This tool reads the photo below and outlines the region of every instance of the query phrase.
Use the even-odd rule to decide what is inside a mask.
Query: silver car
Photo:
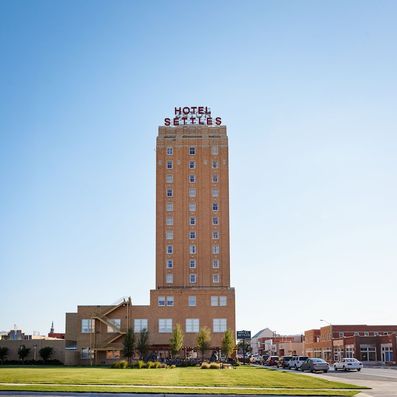
[[[309,358],[301,365],[300,369],[302,372],[307,371],[315,372],[320,371],[327,373],[329,369],[329,365],[325,360],[318,358]]]

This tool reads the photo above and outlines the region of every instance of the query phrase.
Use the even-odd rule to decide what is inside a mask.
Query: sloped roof
[[[264,336],[273,336],[274,332],[270,329],[268,328],[264,328],[255,334],[252,338],[253,339],[258,338]]]

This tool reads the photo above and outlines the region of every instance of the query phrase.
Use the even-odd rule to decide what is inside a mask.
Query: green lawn
[[[0,390],[75,391],[96,391],[176,393],[203,393],[210,394],[214,393],[233,394],[261,394],[336,395],[353,396],[358,390],[337,390],[340,389],[357,389],[357,386],[324,380],[319,378],[297,374],[250,367],[240,367],[236,369],[214,370],[203,370],[199,368],[149,369],[128,369],[57,367],[0,367]],[[8,383],[14,385],[4,385]],[[275,388],[270,390],[265,388]]]

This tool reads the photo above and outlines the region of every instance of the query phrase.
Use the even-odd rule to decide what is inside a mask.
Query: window
[[[213,217],[212,220],[212,224],[214,225],[218,225],[219,223],[219,218],[217,217]]]
[[[168,240],[172,240],[173,238],[173,231],[166,231],[166,239]]]
[[[173,189],[171,188],[167,188],[166,193],[167,197],[173,197]]]
[[[218,211],[219,210],[219,206],[218,203],[213,203],[212,206],[212,210],[214,211]]]
[[[212,189],[212,197],[218,197],[219,195],[219,190],[217,189]]]
[[[189,179],[188,177],[190,183],[195,183],[196,181],[196,176],[194,175],[189,175]]]
[[[196,197],[196,189],[194,188],[189,188],[189,197]]]
[[[172,259],[168,259],[166,262],[166,267],[170,269],[173,268],[173,261]]]
[[[108,322],[111,323],[107,325],[107,332],[110,333],[118,332],[120,330],[121,324],[121,319],[109,319]]]
[[[364,336],[369,336],[369,332],[367,331],[365,331],[364,334]]]
[[[174,306],[174,296],[167,296],[166,301],[166,306]]]
[[[214,268],[218,268],[220,267],[220,263],[219,259],[213,259],[212,262],[212,267]]]
[[[146,319],[134,319],[134,332],[137,333],[138,333],[144,330],[148,330],[148,320]]]
[[[167,245],[167,254],[173,254],[173,246],[171,245]]]
[[[219,274],[213,274],[212,278],[213,282],[214,283],[218,283],[220,282],[220,278]]]
[[[189,161],[189,169],[195,169],[196,168],[196,164],[195,161]]]
[[[110,350],[106,351],[106,359],[109,360],[119,360],[121,356],[120,354],[120,350]]]
[[[196,225],[196,217],[190,217],[189,220],[189,224],[192,225]]]
[[[375,346],[369,345],[360,345],[361,361],[375,361],[377,360],[376,355],[376,350]]]
[[[188,299],[188,306],[195,307],[196,305],[196,296],[189,296]]]
[[[374,332],[374,336],[379,336],[379,332]]]
[[[199,319],[186,319],[186,332],[189,333],[195,333],[199,332]]]
[[[218,254],[220,253],[220,249],[219,245],[213,245],[212,248],[212,253],[214,254]]]
[[[386,345],[381,345],[381,357],[382,355],[381,361],[384,362],[390,362],[394,361],[393,358],[393,349],[391,344],[384,344]]]
[[[159,319],[159,333],[171,333],[172,331],[172,319]]]
[[[212,146],[211,149],[211,154],[214,155],[218,155],[218,146]]]
[[[214,161],[216,160],[212,161],[212,168],[216,169],[217,167],[218,169],[219,165],[218,161]]]
[[[344,337],[344,332],[339,332],[339,337]]]
[[[173,183],[173,175],[166,175],[166,183]]]
[[[217,318],[219,319],[213,319],[213,332],[225,332],[227,329],[227,319],[221,318]]]
[[[218,175],[217,174],[213,174],[215,175],[212,175],[212,181],[213,183],[217,183],[219,179]]]
[[[219,299],[219,306],[227,306],[227,297],[225,296],[220,296]]]
[[[196,259],[190,259],[189,262],[189,268],[194,269],[192,268],[196,268]]]
[[[166,164],[166,168],[168,169],[172,169],[173,167],[173,162],[172,160],[168,160]]]
[[[196,211],[196,203],[189,203],[189,211]]]
[[[168,284],[172,284],[173,282],[173,274],[171,273],[167,273],[166,276],[166,283]]]
[[[166,225],[168,226],[172,226],[173,224],[173,218],[172,216],[168,216],[167,218],[166,216]]]
[[[219,239],[219,232],[217,231],[213,231],[212,234],[212,239]]]
[[[92,358],[92,355],[90,351],[90,348],[88,347],[84,347],[86,348],[82,348],[81,351],[80,358],[84,360],[85,359],[90,359],[91,356]]]
[[[194,231],[190,231],[189,234],[189,239],[196,239],[196,232]]]
[[[196,274],[190,274],[189,277],[189,282],[192,284],[196,283],[197,279]]]
[[[173,155],[173,148],[171,147],[167,147],[167,155]]]
[[[196,254],[197,252],[196,245],[190,245],[189,248],[189,253],[192,254]]]
[[[165,296],[158,296],[158,306],[165,306]]]
[[[211,306],[217,306],[219,305],[218,300],[218,296],[211,296]]]
[[[354,336],[360,336],[360,332],[356,331],[355,333],[354,331]]]
[[[168,212],[173,211],[173,204],[172,202],[168,202],[166,205],[166,211]]]
[[[196,148],[194,147],[189,147],[189,155],[195,155],[196,153]]]
[[[93,333],[95,330],[95,320],[93,319],[82,319],[81,322],[81,332],[84,333]]]

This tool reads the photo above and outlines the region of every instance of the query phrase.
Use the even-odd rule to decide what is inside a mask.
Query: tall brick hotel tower
[[[126,331],[131,326],[136,334],[145,329],[149,330],[151,350],[163,356],[167,355],[172,331],[178,323],[184,331],[184,354],[192,355],[200,328],[207,326],[212,332],[212,349],[219,349],[225,330],[230,329],[235,335],[235,291],[230,286],[229,198],[228,169],[228,138],[220,117],[213,117],[208,107],[176,107],[174,117],[164,119],[164,126],[159,127],[156,150],[156,288],[150,291],[150,306],[135,306],[128,300],[122,300],[119,305],[105,306],[78,306],[77,313],[66,313],[66,342],[69,347],[75,346],[75,355],[69,362],[83,364],[89,360],[97,364],[106,363],[119,358],[122,350],[122,341]]]

